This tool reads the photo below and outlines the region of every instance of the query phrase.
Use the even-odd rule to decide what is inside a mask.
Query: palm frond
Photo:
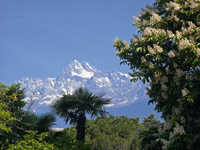
[[[102,97],[104,97],[106,93],[104,92],[100,92],[96,94],[94,94],[87,89],[88,88],[80,87],[73,92],[73,94],[67,94],[63,93],[61,98],[55,101],[50,107],[53,113],[54,113],[60,116],[61,117],[66,119],[66,122],[70,121],[70,124],[74,124],[77,122],[78,116],[80,113],[84,113],[90,114],[93,118],[93,116],[102,115],[106,115],[107,113],[103,107],[105,105],[110,103],[111,101],[111,99],[106,99]]]
[[[37,116],[37,127],[38,133],[45,132],[49,131],[52,126],[55,125],[56,118],[53,114],[49,113],[44,113],[46,114],[43,114],[39,116]]]

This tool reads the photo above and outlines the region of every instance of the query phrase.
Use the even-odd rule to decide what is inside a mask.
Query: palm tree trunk
[[[79,141],[82,141],[84,144],[85,136],[85,128],[86,118],[85,113],[80,113],[78,117],[77,125],[76,130],[77,128],[77,135],[76,139]]]

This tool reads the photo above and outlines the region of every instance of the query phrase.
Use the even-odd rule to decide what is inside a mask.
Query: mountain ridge
[[[89,63],[85,62],[80,63],[75,59],[73,62],[64,68],[60,75],[56,78],[43,78],[45,79],[37,78],[30,78],[28,77],[22,78],[18,81],[21,83],[22,87],[27,89],[27,93],[33,92],[44,91],[39,98],[40,104],[50,104],[53,100],[48,98],[56,98],[62,92],[69,93],[73,93],[74,90],[79,87],[85,87],[95,93],[99,91],[103,91],[107,93],[106,97],[113,99],[111,105],[107,105],[111,107],[114,106],[119,107],[130,104],[137,99],[137,95],[142,92],[143,95],[146,95],[144,88],[145,88],[141,82],[135,83],[130,83],[131,77],[127,74],[119,72],[110,71],[104,73],[89,65]],[[137,94],[132,94],[132,90],[136,91],[134,90],[137,89]],[[27,101],[31,98],[27,94]]]
[[[71,93],[77,88],[81,87],[85,87],[94,93],[102,92],[106,92],[105,98],[112,99],[111,103],[105,107],[113,112],[114,109],[118,110],[123,107],[131,105],[138,101],[144,101],[146,106],[149,98],[146,94],[145,86],[148,84],[143,84],[142,81],[130,82],[131,78],[128,74],[120,73],[122,72],[113,71],[103,72],[98,70],[94,67],[90,66],[90,64],[86,62],[79,63],[76,59],[73,62],[64,68],[58,77],[54,78],[34,78],[24,77],[17,81],[21,83],[21,87],[26,89],[26,97],[25,99],[28,103],[31,99],[31,94],[36,92],[36,94],[40,93],[38,99],[35,100],[34,104],[30,110],[39,114],[49,112],[49,106],[53,101],[61,96],[60,92]]]

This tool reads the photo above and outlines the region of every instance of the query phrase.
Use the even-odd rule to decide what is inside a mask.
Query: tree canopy
[[[152,127],[157,127],[161,125],[160,121],[158,121],[155,119],[153,114],[148,117],[144,119],[142,123],[140,123],[139,118],[129,118],[125,116],[115,116],[111,115],[108,117],[97,117],[97,118],[93,120],[89,120],[89,118],[86,122],[86,133],[85,144],[87,144],[91,145],[91,149],[96,150],[112,150],[116,149],[125,150],[139,150],[143,148],[141,144],[145,145],[147,142],[150,146],[153,143],[151,138],[154,136],[147,134],[149,133],[154,134],[156,133],[152,132],[156,130],[149,130],[151,126]],[[76,131],[75,126],[72,126],[72,127],[64,129],[64,132],[69,136],[75,139],[76,135]]]
[[[116,38],[114,41],[114,45],[116,48],[116,53],[122,61],[121,63],[129,66],[132,71],[131,75],[133,81],[140,79],[144,82],[150,82],[150,88],[147,88],[147,94],[149,95],[150,99],[149,103],[157,103],[155,108],[158,112],[162,112],[162,116],[165,120],[165,125],[159,133],[160,134],[159,139],[163,144],[163,149],[193,149],[200,147],[199,143],[200,125],[200,103],[199,99],[200,95],[200,0],[158,0],[151,6],[146,4],[146,9],[142,9],[142,12],[138,14],[138,17],[133,17],[135,22],[132,24],[138,28],[138,34],[133,37],[129,44],[125,41],[121,41]]]

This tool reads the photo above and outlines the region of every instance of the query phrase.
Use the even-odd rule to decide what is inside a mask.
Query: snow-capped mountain
[[[32,107],[33,111],[37,113],[43,113],[49,110],[49,106],[55,99],[59,97],[61,92],[72,93],[76,88],[81,87],[86,87],[91,91],[95,93],[100,92],[106,92],[105,98],[109,98],[112,99],[112,103],[106,106],[115,108],[129,105],[139,100],[148,98],[146,95],[145,86],[140,80],[134,83],[130,81],[131,79],[129,75],[118,72],[102,72],[91,66],[86,62],[79,63],[76,59],[72,63],[67,66],[57,78],[47,78],[43,79],[39,78],[22,78],[17,82],[21,82],[21,87],[26,89],[26,94],[27,96],[25,100],[30,101],[32,95],[34,99],[33,92],[37,95],[38,92],[42,92],[41,93],[37,99]]]

